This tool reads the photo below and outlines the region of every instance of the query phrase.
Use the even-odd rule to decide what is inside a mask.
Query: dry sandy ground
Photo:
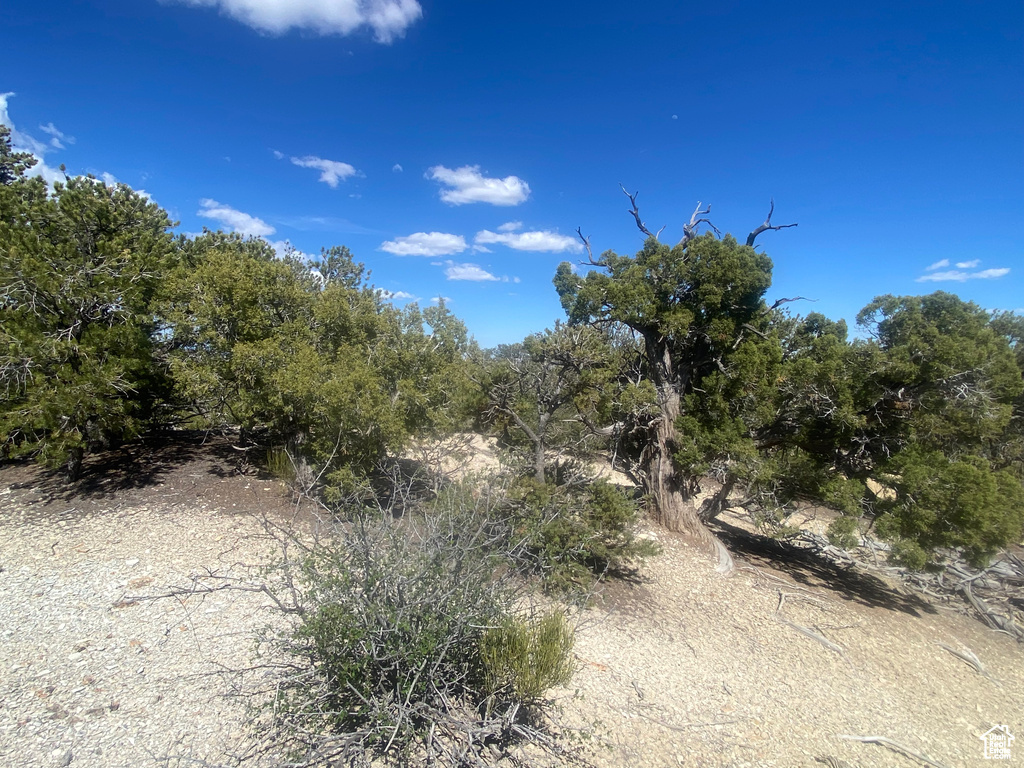
[[[739,569],[729,578],[716,573],[713,560],[675,536],[659,532],[664,553],[645,565],[635,584],[608,584],[600,600],[580,618],[576,649],[580,669],[568,688],[555,692],[566,723],[582,726],[595,723],[592,761],[598,766],[822,766],[910,766],[923,764],[881,746],[842,740],[841,735],[884,736],[947,767],[985,765],[981,735],[997,723],[1024,735],[1024,648],[947,607],[935,607],[894,591],[872,578],[840,573],[812,560],[779,565],[737,532],[730,537]],[[69,494],[30,467],[0,469],[0,766],[106,767],[216,763],[245,746],[243,711],[217,670],[247,665],[253,651],[252,631],[270,619],[262,596],[231,591],[185,600],[125,600],[164,592],[203,571],[245,580],[273,549],[258,523],[257,513],[286,514],[289,508],[278,484],[236,471],[239,458],[229,447],[182,446],[123,454],[97,480]],[[989,672],[985,677],[938,644],[974,652]],[[802,634],[795,625],[814,630],[833,647]],[[1024,760],[1024,740],[1012,761]]]
[[[875,580],[850,579],[840,588],[822,587],[821,577],[835,577],[803,566],[779,570],[751,553],[737,555],[738,571],[726,579],[714,570],[714,562],[677,538],[661,532],[665,553],[645,566],[641,585],[611,589],[615,597],[587,613],[575,646],[582,665],[572,684],[581,698],[566,701],[566,709],[577,722],[598,718],[609,750],[599,761],[608,766],[816,766],[829,757],[857,766],[921,765],[884,747],[842,740],[840,735],[883,736],[948,766],[985,765],[981,735],[995,724],[1007,724],[1013,733],[1024,732],[1024,654],[1016,642],[966,617],[883,590]],[[974,651],[991,675],[987,678],[937,644]],[[794,628],[793,624],[813,629],[836,647],[833,651]]]

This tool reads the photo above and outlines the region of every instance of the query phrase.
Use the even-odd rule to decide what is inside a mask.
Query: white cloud
[[[501,279],[483,269],[479,265],[468,263],[460,263],[448,262],[449,266],[445,270],[445,274],[448,280],[457,281],[500,281]]]
[[[969,272],[961,270],[951,270],[939,272],[931,272],[915,279],[918,282],[963,282],[973,279],[997,279],[1003,277],[1011,271],[1009,268],[992,268],[973,272]]]
[[[200,200],[201,209],[196,214],[200,216],[216,221],[223,227],[247,236],[267,236],[275,233],[276,229],[262,220],[211,199],[205,198]]]
[[[422,17],[423,11],[417,0],[176,0],[184,4],[195,7],[211,7],[219,9],[221,13],[259,31],[274,35],[281,35],[294,28],[324,35],[347,35],[364,26],[372,29],[376,40],[382,43],[390,43],[397,37],[403,36],[407,28]]]
[[[273,150],[273,154],[275,158],[279,160],[283,160],[285,157],[284,153],[283,153],[278,150]]]
[[[108,172],[104,172],[100,174],[100,178],[108,187],[117,185],[120,181],[113,175]]]
[[[499,206],[514,206],[523,202],[529,197],[530,189],[526,182],[515,176],[509,176],[503,179],[483,177],[478,166],[464,166],[453,170],[439,164],[429,169],[426,178],[439,182],[447,187],[440,192],[440,200],[455,205],[483,202]]]
[[[282,258],[288,256],[308,262],[313,260],[313,255],[301,251],[293,246],[288,240],[266,240],[273,247],[278,258]],[[320,280],[327,281],[319,270],[311,269],[311,273],[316,273],[315,276],[318,275]]]
[[[442,302],[446,304],[452,303],[452,299],[450,297],[440,296],[436,296],[431,299],[431,303],[438,304]]]
[[[403,168],[400,164],[396,163],[395,163],[392,168],[392,172],[399,173],[403,172]]]
[[[971,269],[975,268],[980,265],[981,261],[980,259],[969,260],[971,261],[957,262],[955,266],[959,269]]]
[[[497,232],[514,232],[522,228],[524,224],[520,221],[511,221],[497,227]]]
[[[380,250],[400,256],[428,256],[432,257],[455,254],[466,250],[467,244],[463,236],[439,232],[418,232],[408,236],[398,237],[381,244]]]
[[[943,259],[926,267],[926,271],[931,271],[949,266],[950,264],[949,259]]]
[[[41,176],[51,187],[55,182],[64,180],[64,174],[58,169],[52,167],[45,162],[45,155],[52,149],[57,148],[50,144],[40,141],[29,134],[18,130],[9,116],[8,99],[16,94],[12,92],[0,93],[0,124],[6,125],[10,130],[10,137],[12,145],[15,151],[28,152],[35,156],[38,162],[26,172],[30,176]]]
[[[357,174],[357,170],[347,163],[324,159],[314,156],[292,157],[291,162],[300,167],[317,169],[321,171],[320,181],[326,183],[332,188],[337,188],[339,182]]]
[[[62,132],[56,128],[52,121],[45,125],[40,125],[39,129],[51,136],[50,145],[57,149],[64,149],[65,145],[63,141],[73,145],[76,141],[74,137],[67,136]]]
[[[470,263],[459,263],[447,260],[445,274],[448,280],[460,281],[520,283],[520,278],[504,276],[499,277],[487,271],[478,265]]]
[[[559,253],[567,251],[578,252],[582,251],[582,245],[577,239],[551,231],[530,231],[518,233],[508,232],[497,233],[487,230],[481,230],[475,237],[474,242],[478,244],[503,244],[513,249],[522,251]]]
[[[386,300],[409,301],[418,299],[415,295],[405,291],[397,291],[393,292],[385,289],[380,289],[380,294],[382,298]]]

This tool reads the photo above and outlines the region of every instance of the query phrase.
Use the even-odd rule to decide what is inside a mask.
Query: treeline
[[[857,316],[864,337],[850,339],[846,325],[813,313],[801,318],[763,300],[771,282],[771,260],[748,242],[693,233],[673,248],[651,237],[636,256],[593,255],[585,275],[563,263],[554,279],[569,321],[517,344],[482,352],[445,306],[395,308],[369,283],[367,273],[345,248],[331,248],[313,260],[278,254],[265,242],[219,233],[175,237],[165,211],[129,188],[80,177],[53,186],[28,176],[32,156],[13,152],[6,129],[0,131],[0,458],[32,456],[75,477],[86,453],[162,427],[238,427],[247,442],[281,448],[315,470],[327,495],[347,492],[414,437],[437,436],[472,426],[491,429],[526,458],[521,495],[539,509],[562,493],[581,499],[570,456],[603,449],[641,485],[657,518],[668,527],[706,536],[706,524],[727,506],[742,506],[761,521],[780,530],[787,510],[800,501],[817,501],[844,513],[831,533],[848,546],[868,526],[893,541],[897,558],[922,568],[943,548],[956,547],[977,563],[1021,536],[1024,525],[1024,318],[1007,313],[993,315],[950,294],[877,298]],[[711,478],[718,492],[698,497]]]
[[[417,433],[446,430],[465,409],[470,386],[464,359],[471,345],[464,325],[443,307],[395,309],[369,284],[364,269],[345,248],[333,248],[311,262],[287,255],[281,258],[263,241],[210,232],[194,238],[173,236],[166,212],[129,188],[78,176],[49,190],[40,178],[27,178],[32,156],[13,154],[6,134],[0,144],[0,437],[3,456],[33,455],[75,477],[87,450],[114,445],[157,426],[237,426],[246,437],[287,446],[321,466],[330,465],[333,484],[343,484]]]

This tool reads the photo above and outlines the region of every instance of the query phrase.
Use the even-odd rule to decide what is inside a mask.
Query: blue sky
[[[79,0],[75,2],[2,1],[0,11],[0,120],[15,125],[17,143],[43,157],[42,167],[113,178],[149,193],[187,232],[232,227],[315,254],[323,247],[346,244],[396,300],[446,298],[483,346],[516,341],[562,317],[551,279],[560,260],[580,260],[575,228],[590,236],[595,251],[633,252],[642,245],[618,183],[636,192],[644,221],[674,244],[698,201],[711,204],[713,224],[742,238],[763,220],[773,197],[776,224],[799,222],[798,228],[762,234],[758,241],[775,261],[775,280],[768,299],[800,295],[814,299],[793,309],[849,319],[876,295],[952,291],[989,309],[1024,309],[1024,6],[1019,1],[810,3],[732,2],[444,2],[433,0]]]

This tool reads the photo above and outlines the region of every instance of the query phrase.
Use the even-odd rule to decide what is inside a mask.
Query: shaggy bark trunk
[[[647,493],[652,501],[656,520],[667,529],[685,533],[710,546],[714,539],[701,519],[696,503],[697,479],[687,476],[675,467],[672,457],[678,443],[678,433],[676,423],[681,411],[681,395],[686,382],[673,368],[670,348],[665,340],[644,337],[658,395],[660,415],[653,426],[654,438],[645,452],[642,462]]]

